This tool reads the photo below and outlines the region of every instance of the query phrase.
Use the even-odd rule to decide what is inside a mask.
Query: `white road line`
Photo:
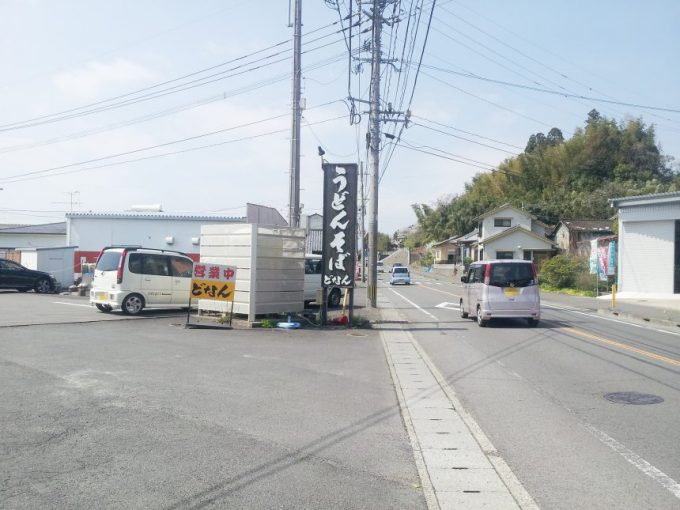
[[[88,304],[71,303],[63,302],[53,302],[51,303],[57,304],[71,306],[78,306],[83,307],[92,308],[92,306]]]
[[[607,317],[592,313],[579,311],[574,309],[560,307],[553,304],[546,304],[542,301],[541,306],[547,308],[569,312],[586,316],[612,322],[643,329],[678,336],[680,336],[680,333],[675,332],[668,330],[660,329],[648,326],[613,318]]]
[[[591,425],[586,423],[580,423],[580,425],[590,432],[594,436],[604,444],[623,457],[628,462],[634,466],[643,473],[654,480],[673,494],[676,498],[680,499],[680,484],[629,449],[602,431]]]
[[[437,321],[439,321],[439,319],[435,316],[429,312],[425,310],[418,305],[401,294],[393,289],[390,289],[391,291],[416,308],[425,314]]]

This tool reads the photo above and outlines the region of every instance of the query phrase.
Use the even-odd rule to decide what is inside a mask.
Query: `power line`
[[[460,132],[483,139],[504,145],[518,149],[523,151],[522,147],[511,144],[492,138],[487,137],[473,132],[464,130],[439,122],[420,116],[412,114],[412,118],[418,119],[443,127],[456,131]]]
[[[237,76],[289,60],[288,50],[282,50],[210,75],[205,76],[163,89],[136,97],[129,97],[172,83],[233,63],[237,62],[289,42],[284,41],[271,46],[208,68],[203,69],[177,78],[113,97],[66,110],[29,119],[0,125],[0,131],[7,131],[26,128],[92,114],[144,101],[187,90]],[[336,44],[341,40],[337,40],[330,43],[306,50],[302,53],[309,53]],[[305,44],[310,44],[343,31],[339,30],[306,42]],[[246,68],[259,62],[263,62],[284,54],[286,57],[275,60],[253,67]],[[125,101],[113,102],[128,97]]]
[[[290,132],[287,128],[267,132],[224,141],[211,144],[158,154],[127,160],[108,163],[92,167],[72,169],[54,173],[38,175],[33,175],[8,181],[6,183],[11,183],[28,181],[69,174],[116,166],[174,155],[197,151],[229,144],[256,139],[276,134]],[[345,118],[345,114],[337,117],[311,123],[313,125],[317,125]]]
[[[69,164],[52,167],[50,168],[16,174],[4,177],[0,177],[0,181],[14,182],[9,179],[48,173],[55,171],[105,160],[133,154],[198,139],[226,132],[267,122],[289,116],[289,113],[282,114],[222,129],[204,133],[155,145],[143,147],[115,154],[113,154]],[[327,106],[338,101],[332,101],[326,103],[308,108],[311,109]]]
[[[442,68],[435,66],[425,65],[426,68],[460,76],[467,78],[518,88],[549,94],[575,98],[586,100],[636,108],[675,113],[680,113],[680,109],[670,108],[617,101],[575,94],[564,91],[559,91],[526,85],[491,78],[473,74],[458,72],[453,70]]]
[[[467,138],[449,133],[439,129],[430,127],[423,124],[417,123],[413,123],[413,125],[421,127],[448,136],[466,141],[471,143],[489,148],[509,154],[516,155],[518,153],[504,149],[480,142]]]
[[[275,84],[290,78],[290,73],[283,73],[272,78],[227,91],[204,99],[146,115],[129,120],[76,132],[37,142],[12,146],[0,147],[0,154],[22,150],[26,150],[80,138],[145,122],[171,115],[230,98],[241,94],[255,91],[261,88]],[[344,58],[342,53],[328,59],[317,62],[306,67],[307,72],[313,71],[335,63]]]

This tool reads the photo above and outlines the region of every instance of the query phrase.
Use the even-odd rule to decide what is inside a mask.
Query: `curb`
[[[662,319],[650,317],[641,317],[641,316],[625,312],[621,312],[608,309],[597,309],[595,314],[605,317],[617,318],[618,319],[629,322],[642,325],[650,325],[650,324],[662,326],[673,329],[680,328],[680,321],[675,321],[666,319]]]

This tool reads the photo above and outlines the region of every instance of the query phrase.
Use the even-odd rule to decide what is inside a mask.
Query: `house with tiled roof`
[[[610,236],[614,234],[613,224],[611,220],[575,219],[564,219],[559,222],[554,231],[554,241],[563,253],[571,256],[588,257],[590,254],[591,241],[606,236]]]

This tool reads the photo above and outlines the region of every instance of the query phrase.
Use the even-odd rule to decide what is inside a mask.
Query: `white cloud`
[[[79,69],[58,73],[54,78],[54,82],[60,91],[70,96],[86,99],[95,98],[104,91],[120,85],[127,85],[150,80],[155,77],[155,73],[140,65],[123,58],[117,58],[108,63],[100,62],[91,62]]]

